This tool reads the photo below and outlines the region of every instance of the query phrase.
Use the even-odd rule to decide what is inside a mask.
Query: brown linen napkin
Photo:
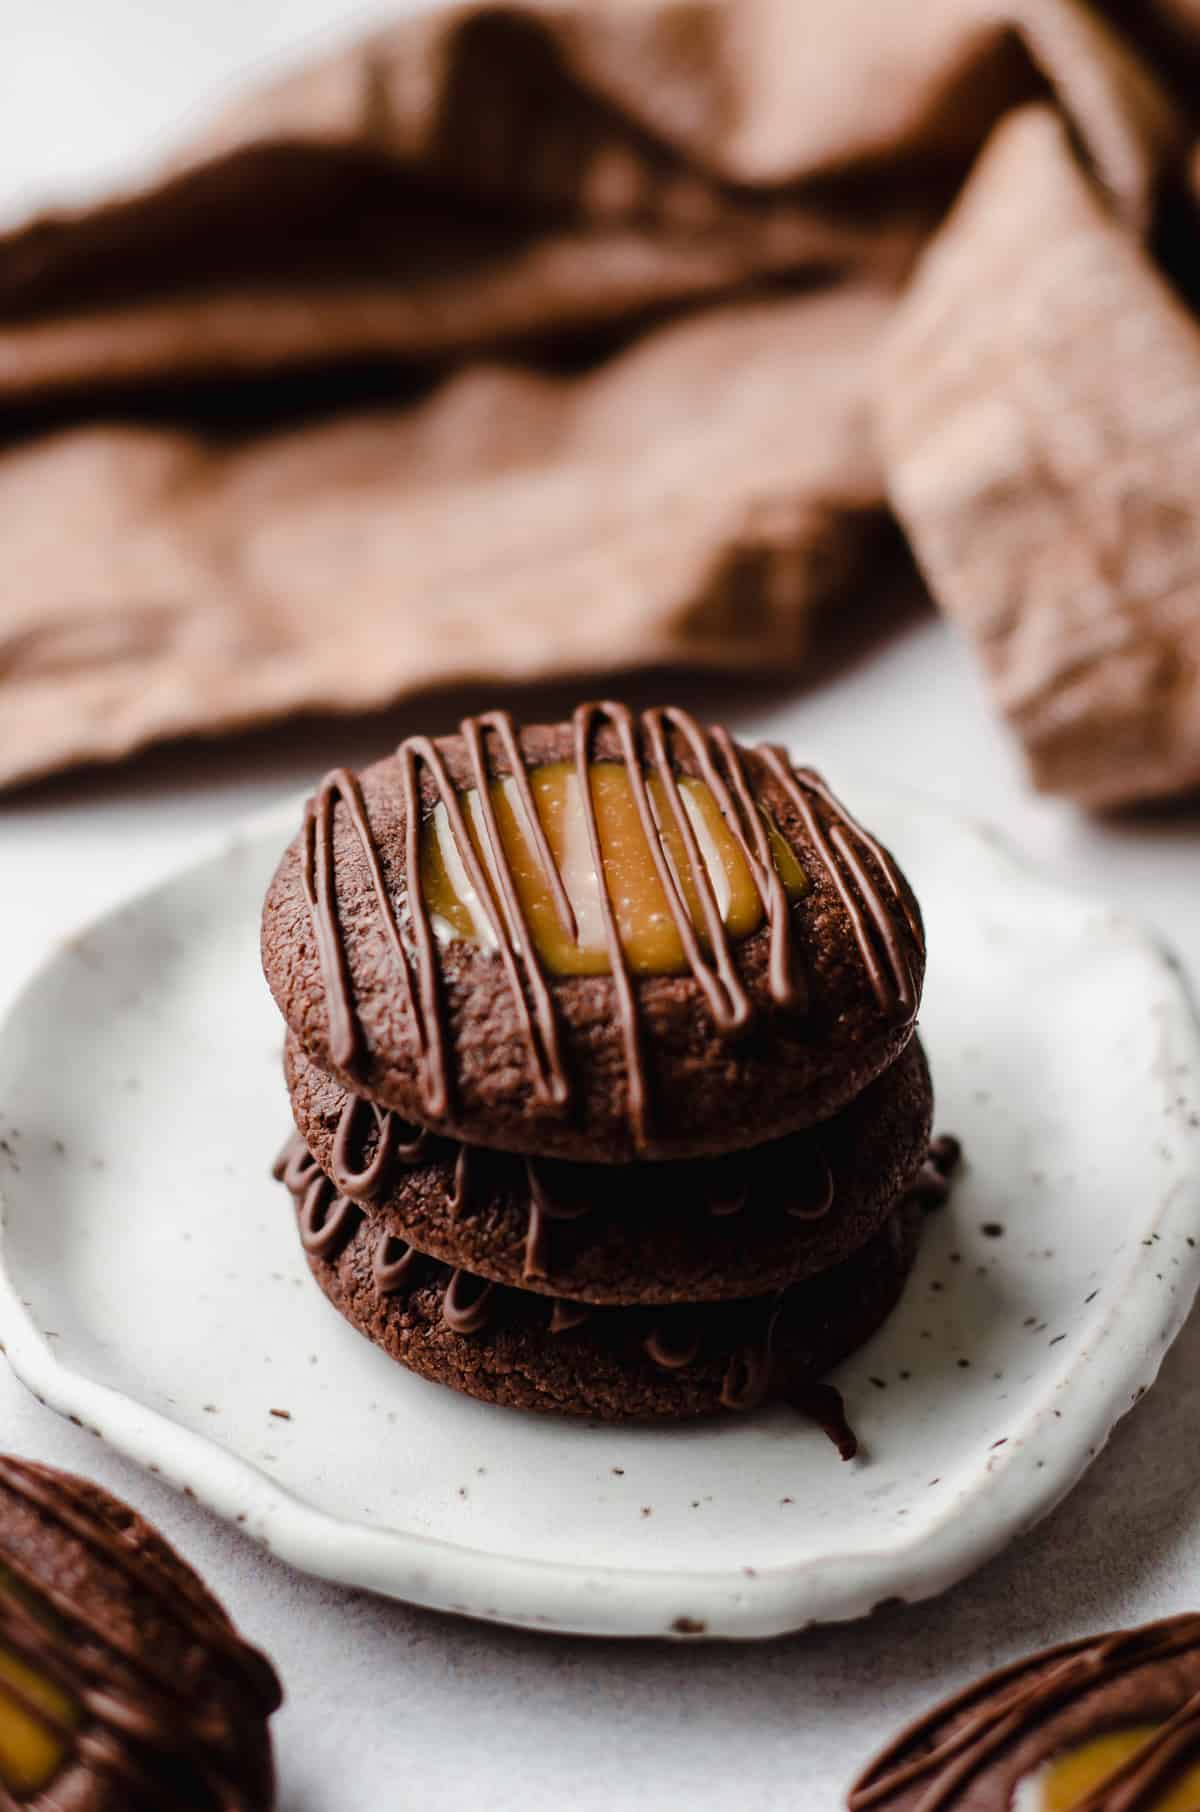
[[[800,662],[815,607],[853,608],[891,503],[938,599],[979,641],[1001,704],[1028,745],[1037,782],[1101,805],[1200,783],[1199,330],[1171,285],[1200,275],[1189,94],[1200,66],[1200,7],[1192,0],[1096,9],[1076,0],[560,0],[560,4],[445,9],[398,25],[247,100],[145,190],[0,237],[0,783],[132,749],[156,737],[258,722],[302,709],[364,710],[434,682],[522,679],[664,662],[775,669]]]

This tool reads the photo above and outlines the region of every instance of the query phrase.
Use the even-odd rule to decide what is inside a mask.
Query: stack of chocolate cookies
[[[814,1382],[875,1330],[896,1302],[916,1251],[923,1199],[943,1193],[949,1146],[928,1163],[932,1090],[914,1029],[925,965],[920,909],[894,860],[811,770],[795,769],[780,748],[747,749],[675,708],[634,713],[606,703],[580,706],[569,723],[520,729],[502,712],[466,721],[445,739],[412,738],[359,776],[338,769],[323,781],[269,888],[263,920],[263,966],[287,1025],[285,1071],[297,1132],[276,1168],[294,1197],[301,1239],[320,1287],[351,1323],[409,1369],[491,1402],[610,1419],[682,1418],[753,1407],[774,1394],[804,1401]]]

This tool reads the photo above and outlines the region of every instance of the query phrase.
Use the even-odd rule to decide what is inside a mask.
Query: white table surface
[[[970,1581],[937,1602],[757,1647],[604,1644],[475,1626],[294,1577],[243,1538],[35,1404],[7,1372],[0,1371],[0,1427],[5,1447],[88,1473],[133,1502],[179,1544],[280,1667],[289,1698],[275,1725],[283,1812],[439,1812],[473,1804],[495,1812],[696,1812],[823,1812],[880,1740],[921,1705],[985,1668],[1040,1642],[1197,1605],[1200,1546],[1200,1319],[1194,1317],[1149,1397],[1119,1430],[1084,1482],[1047,1523]],[[787,738],[833,776],[869,768],[1003,826],[1018,845],[1064,880],[1121,901],[1160,928],[1195,974],[1200,971],[1200,806],[1100,824],[1030,794],[958,638],[931,616],[916,614],[814,691],[743,697],[721,707],[733,724]],[[48,194],[103,186],[244,72],[330,32],[330,24],[394,11],[375,2],[336,9],[326,0],[208,0],[147,7],[140,0],[0,0],[5,53],[0,72],[0,211],[13,212]],[[158,752],[123,770],[61,781],[0,802],[0,997],[10,991],[51,938],[201,848],[236,816],[307,785],[335,760],[368,758],[409,728],[451,722],[457,699],[363,726],[298,727],[230,745]]]

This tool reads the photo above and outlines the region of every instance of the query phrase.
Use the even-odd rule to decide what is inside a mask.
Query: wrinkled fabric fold
[[[0,525],[8,568],[0,597],[0,784],[127,752],[163,736],[230,730],[305,710],[368,710],[435,683],[517,681],[656,665],[801,672],[815,612],[838,612],[848,638],[894,512],[937,602],[971,637],[1039,786],[1103,806],[1200,785],[1200,339],[1200,216],[1192,71],[1200,71],[1200,10],[1189,0],[1101,8],[1073,0],[626,0],[447,8],[407,20],[245,98],[143,188],[0,236]]]

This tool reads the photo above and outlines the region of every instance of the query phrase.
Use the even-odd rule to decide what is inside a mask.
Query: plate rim
[[[59,1358],[22,1302],[7,1263],[8,1200],[0,1182],[0,1345],[16,1377],[40,1401],[217,1514],[298,1571],[437,1610],[549,1633],[630,1637],[754,1639],[862,1617],[884,1602],[916,1602],[936,1595],[970,1573],[1047,1514],[1075,1487],[1118,1423],[1151,1384],[1191,1310],[1200,1280],[1200,1254],[1188,1285],[1155,1313],[1156,1338],[1146,1329],[1103,1395],[1103,1411],[1080,1404],[1035,1485],[1017,1475],[1016,1456],[1052,1413],[1044,1390],[1022,1420],[1021,1436],[986,1474],[989,1516],[978,1519],[979,1475],[914,1536],[849,1554],[811,1556],[747,1573],[741,1566],[698,1570],[640,1568],[506,1554],[414,1529],[374,1528],[305,1503],[254,1463]],[[1051,877],[988,821],[955,812],[910,789],[863,777],[864,786],[963,840],[1025,890],[1100,919],[1108,933],[1134,945],[1159,975],[1172,1010],[1162,1015],[1158,1034],[1176,1062],[1200,1066],[1200,1025],[1185,971],[1165,939],[1135,915]],[[128,910],[254,841],[294,832],[301,793],[253,813],[199,844],[195,854],[103,908],[43,950],[4,999],[0,1033],[64,950]],[[1191,1165],[1180,1152],[1174,1186],[1159,1188],[1147,1229],[1182,1211],[1200,1235],[1200,1135],[1200,1129],[1184,1143],[1195,1148]],[[1076,1390],[1130,1313],[1124,1292],[1117,1290],[1066,1372],[1049,1381],[1049,1394]],[[813,1611],[811,1577],[832,1570],[857,1574],[857,1587],[844,1586],[840,1605]]]

